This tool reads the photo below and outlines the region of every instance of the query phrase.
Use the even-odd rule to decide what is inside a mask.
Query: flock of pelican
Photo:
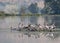
[[[27,26],[21,23],[19,23],[18,26],[18,28],[12,28],[11,26],[11,30],[16,30],[20,31],[24,30],[29,31],[35,31],[46,30],[52,30],[56,28],[57,27],[53,24],[51,25],[47,25],[47,24],[43,26],[39,24],[31,25],[33,24],[28,24]]]

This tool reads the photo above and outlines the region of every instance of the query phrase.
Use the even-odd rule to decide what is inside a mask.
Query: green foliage
[[[45,13],[48,14],[60,14],[60,0],[45,0],[45,6],[44,10],[45,8]]]
[[[31,3],[31,4],[28,8],[29,11],[34,14],[34,13],[38,13],[38,10],[37,3],[32,4],[34,3]]]

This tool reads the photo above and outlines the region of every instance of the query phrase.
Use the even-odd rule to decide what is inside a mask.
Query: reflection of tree
[[[21,22],[22,24],[25,20],[26,19],[25,16],[21,16]]]
[[[55,22],[56,27],[60,28],[60,16],[54,16],[53,21],[54,22]]]
[[[37,18],[39,17],[35,16],[31,16],[30,19],[31,24],[37,24]]]
[[[45,23],[52,24],[54,22],[53,19],[55,17],[51,16],[44,16],[45,18]]]

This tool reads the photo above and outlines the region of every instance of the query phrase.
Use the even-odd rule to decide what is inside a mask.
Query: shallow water
[[[0,17],[0,43],[60,43],[60,32],[23,32],[15,31],[11,31],[10,27],[12,26],[14,29],[16,27],[17,28],[19,23],[22,22],[20,23],[24,23],[24,25],[26,25],[30,23],[33,24],[40,23],[42,26],[44,23],[44,17],[30,17],[26,16],[22,17],[18,16],[11,16],[13,17],[10,16],[8,17]]]
[[[60,43],[60,33],[58,32],[24,32],[12,31],[13,32],[9,31],[7,31],[3,30],[5,31],[0,31],[0,43],[38,43],[36,42],[41,43]]]

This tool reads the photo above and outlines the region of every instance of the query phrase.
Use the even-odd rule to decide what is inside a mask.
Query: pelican
[[[50,27],[51,26],[47,25],[46,24],[45,29],[50,29]]]
[[[39,26],[40,25],[36,24],[35,25],[36,30],[39,30]]]
[[[11,25],[10,29],[11,27],[11,30],[17,30],[16,27],[14,29]]]
[[[54,29],[56,27],[53,23],[50,27],[50,29]]]
[[[43,30],[44,27],[43,26],[39,24],[39,29]]]
[[[31,27],[35,27],[35,26],[31,24]]]
[[[18,30],[21,31],[24,27],[24,25],[20,23],[18,25]]]
[[[50,27],[51,30],[49,31],[53,31],[53,28],[54,30],[56,26],[55,26],[53,23]]]
[[[36,29],[34,25],[30,24],[28,26],[28,30],[31,31],[36,31]]]

